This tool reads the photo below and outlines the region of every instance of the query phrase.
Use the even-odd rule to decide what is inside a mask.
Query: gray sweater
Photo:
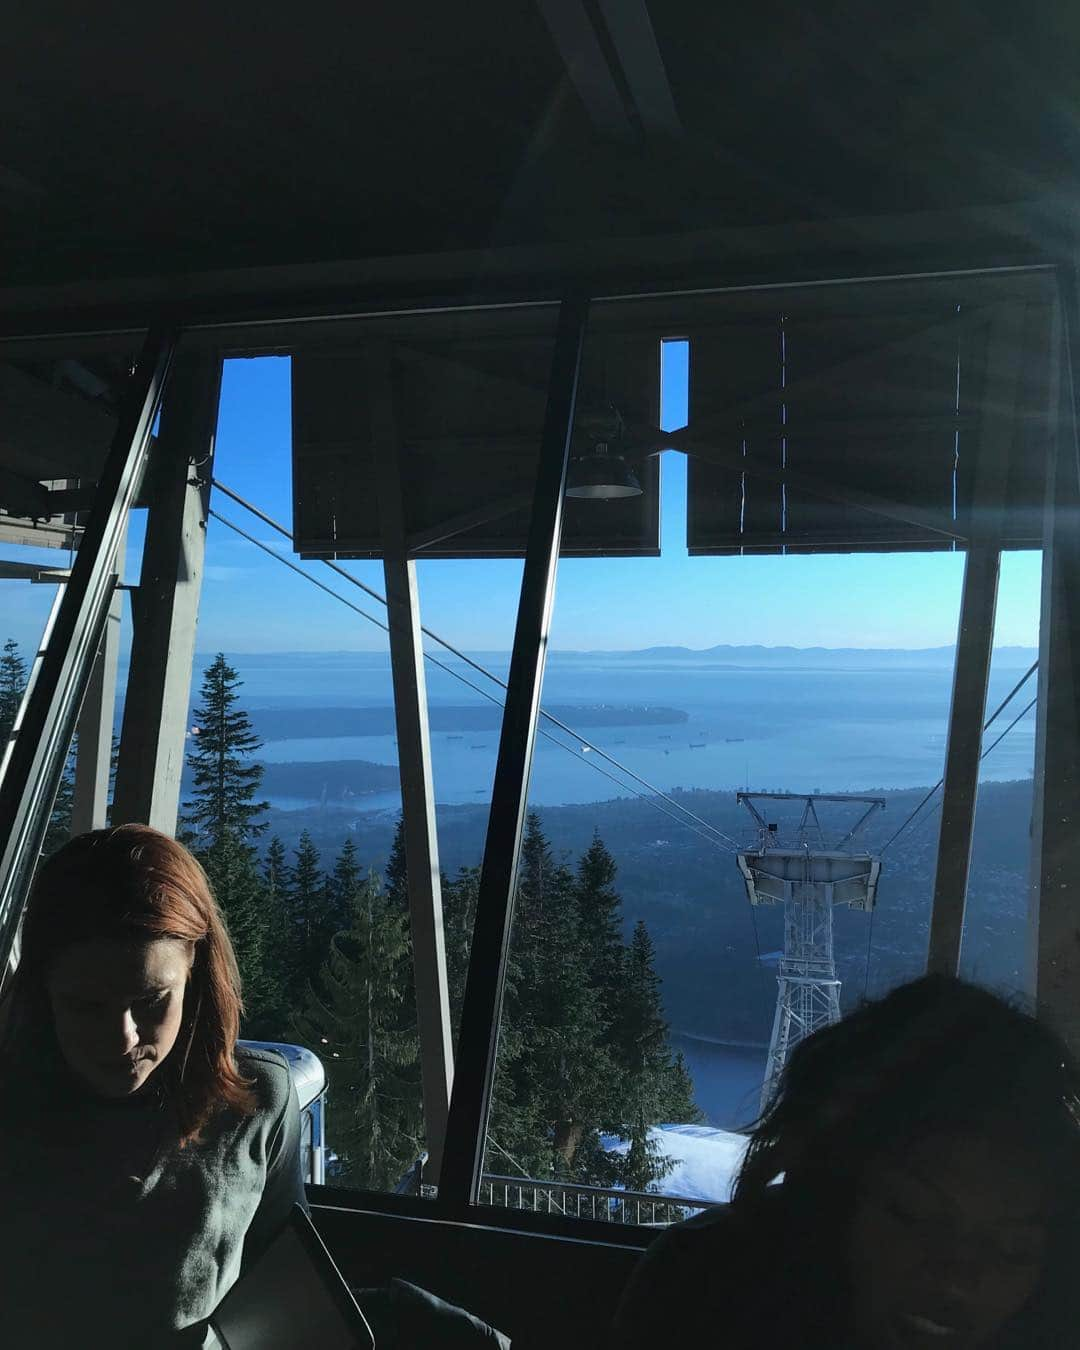
[[[281,1226],[294,1203],[304,1201],[299,1159],[299,1110],[286,1061],[271,1051],[239,1050],[237,1067],[254,1082],[259,1108],[252,1117],[221,1109],[208,1123],[199,1142],[179,1149],[175,1121],[159,1093],[149,1092],[127,1101],[103,1101],[72,1089],[60,1122],[54,1111],[34,1129],[33,1103],[8,1081],[0,1109],[0,1341],[10,1346],[139,1348],[149,1350],[202,1344],[203,1323],[239,1276],[242,1262],[251,1259]]]

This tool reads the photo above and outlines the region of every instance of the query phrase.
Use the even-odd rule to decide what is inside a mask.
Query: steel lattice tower
[[[758,828],[757,848],[737,854],[751,905],[784,905],[784,946],[779,965],[777,1001],[761,1098],[762,1111],[771,1101],[787,1058],[797,1043],[823,1026],[840,1020],[840,982],[836,974],[833,943],[833,909],[840,904],[869,912],[874,907],[881,859],[864,852],[853,852],[847,847],[875,810],[884,809],[884,798],[837,795],[739,792],[736,799],[747,806]],[[817,803],[864,803],[866,810],[836,844],[828,845],[817,811]],[[804,810],[793,838],[783,839],[776,824],[768,821],[754,804],[760,800],[804,801]]]

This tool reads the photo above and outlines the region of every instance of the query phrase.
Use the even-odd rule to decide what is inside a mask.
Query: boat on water
[[[739,737],[725,737],[725,743],[744,743],[746,738]]]
[[[689,742],[689,748],[693,749],[706,748],[707,742]]]
[[[448,740],[459,740],[463,739],[463,734],[448,734],[447,737]]]

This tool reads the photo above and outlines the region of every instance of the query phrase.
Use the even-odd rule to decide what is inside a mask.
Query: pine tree
[[[397,975],[401,999],[401,1027],[409,1029],[418,1036],[419,1023],[417,1005],[409,901],[409,891],[404,819],[398,815],[383,879],[383,892],[385,903],[389,910],[400,917],[405,940]],[[420,1060],[418,1056],[416,1062],[404,1070],[402,1075],[403,1091],[422,1101],[422,1077]]]
[[[479,888],[479,867],[463,867],[453,881],[444,878],[442,886],[444,938],[446,955],[448,990],[454,1043],[457,1043],[464,997]]]
[[[291,884],[288,895],[291,941],[295,947],[300,988],[315,979],[326,958],[334,928],[331,918],[327,882],[321,867],[319,854],[308,831],[304,830],[300,835],[291,874]]]
[[[387,895],[402,912],[408,913],[408,893],[407,860],[403,816],[399,815],[397,820],[383,879],[384,888]]]
[[[588,849],[579,860],[576,879],[576,891],[580,917],[582,943],[587,954],[588,973],[593,986],[597,990],[605,1020],[612,1021],[620,991],[623,954],[621,898],[614,886],[617,870],[614,860],[596,831]]]
[[[11,637],[5,641],[0,658],[0,756],[10,736],[28,678],[27,666],[21,655],[18,643]]]
[[[249,1011],[245,1029],[257,1039],[284,1039],[293,1011],[298,982],[297,954],[290,930],[289,894],[291,885],[291,874],[283,841],[275,835],[268,844],[262,866],[260,899],[264,925],[261,953],[260,972],[263,993],[260,1007]]]
[[[504,1003],[491,1132],[500,1145],[543,1175],[575,1176],[578,1151],[596,1131],[611,1090],[611,1067],[598,994],[589,976],[576,890],[570,872],[555,860],[538,815],[533,811],[527,819],[519,878],[511,960]]]
[[[286,895],[291,882],[285,847],[279,836],[274,835],[268,844],[262,870],[264,890],[268,900],[275,901],[280,897]]]
[[[630,1145],[619,1166],[620,1180],[630,1190],[642,1190],[667,1175],[673,1165],[652,1136],[651,1128],[662,1121],[701,1119],[692,1099],[692,1085],[681,1055],[673,1063],[668,1042],[669,1028],[664,1018],[653,945],[644,921],[637,922],[623,961],[622,994],[612,1042],[619,1076],[622,1122],[617,1131]]]
[[[262,967],[267,928],[254,840],[267,827],[257,819],[268,809],[268,802],[256,800],[263,773],[262,765],[250,758],[262,744],[238,702],[237,689],[242,685],[236,673],[220,652],[204,675],[194,721],[188,761],[193,770],[192,800],[185,802],[186,839],[204,865],[229,926],[240,969],[249,1015],[254,1019],[268,994]]]
[[[392,900],[382,892],[376,877],[362,881],[351,899],[350,928],[334,937],[316,988],[310,990],[306,1009],[295,1021],[297,1039],[319,1047],[329,1072],[328,1130],[349,1185],[384,1190],[394,1185],[416,1160],[423,1147],[423,1117],[417,1077],[419,1050],[415,1027],[405,1015],[401,973],[409,953],[404,918]]]
[[[360,865],[356,844],[350,837],[343,842],[327,884],[328,913],[332,934],[349,927],[352,898],[365,878]]]

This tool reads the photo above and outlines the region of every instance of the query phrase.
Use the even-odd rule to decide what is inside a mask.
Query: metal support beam
[[[548,638],[561,533],[566,471],[575,413],[580,365],[588,311],[586,301],[564,301],[560,310],[500,740],[478,897],[439,1198],[451,1210],[462,1210],[474,1201],[482,1172],[487,1121],[515,899],[517,874]]]
[[[634,131],[620,92],[603,52],[594,27],[582,0],[538,0],[538,5],[563,62],[568,76],[594,126],[600,133],[624,140],[633,139]]]
[[[91,830],[104,828],[107,822],[122,608],[122,593],[116,588],[110,603],[101,643],[92,669],[77,728],[78,740],[72,810],[72,834],[77,835]],[[122,538],[117,550],[116,573],[118,578],[122,576],[125,546]]]
[[[205,530],[221,374],[221,357],[214,352],[197,352],[178,358],[163,411],[148,489],[149,508],[139,587],[132,595],[133,638],[115,784],[113,820],[118,823],[140,821],[170,834],[176,829],[199,601],[204,568]]]
[[[981,421],[954,669],[942,806],[927,962],[927,971],[956,974],[959,967],[973,835],[986,698],[995,618],[1008,465],[1016,429],[1015,415],[1019,381],[1016,339],[1022,328],[1013,309],[1002,307],[991,320],[983,388]]]
[[[599,0],[600,9],[644,130],[650,135],[681,136],[683,131],[645,0]]]
[[[738,452],[702,439],[696,431],[687,428],[669,434],[664,438],[669,446],[703,462],[744,474],[750,479],[789,487],[829,501],[835,501],[914,528],[924,530],[944,543],[965,538],[964,527],[917,506],[896,502],[846,483],[835,483],[820,479],[814,475],[745,458]],[[799,541],[797,536],[780,536],[777,543]]]
[[[0,787],[0,968],[6,967],[75,726],[93,660],[99,648],[114,587],[116,551],[140,483],[152,426],[172,359],[175,338],[172,328],[159,328],[149,332],[124,397],[116,433],[99,482],[99,492],[56,617],[50,640]]]
[[[367,361],[379,517],[384,553],[384,571],[400,775],[424,1113],[428,1181],[439,1182],[453,1074],[453,1056],[423,650],[415,563],[408,558],[404,508],[405,486],[394,403],[392,353],[384,343],[369,347]]]
[[[1055,1028],[1075,1054],[1080,1054],[1080,926],[1077,921],[1080,898],[1080,635],[1080,456],[1077,441],[1080,387],[1076,365],[1080,352],[1080,295],[1075,275],[1063,278],[1062,347],[1057,401],[1057,432],[1049,491],[1044,544],[1033,829],[1033,943],[1037,967],[1035,983],[1037,1014]]]

